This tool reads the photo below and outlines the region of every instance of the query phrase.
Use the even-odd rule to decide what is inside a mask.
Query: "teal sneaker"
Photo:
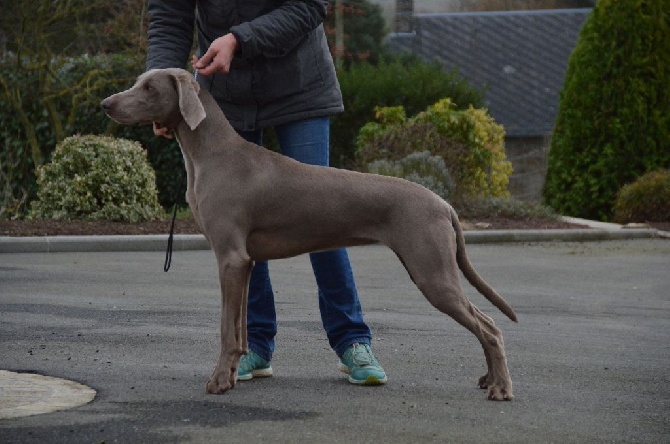
[[[248,354],[242,357],[240,360],[238,369],[237,380],[242,381],[250,380],[255,377],[269,377],[273,375],[272,368],[269,361],[267,361],[254,352],[249,350]]]
[[[349,375],[349,382],[354,384],[365,385],[380,385],[387,382],[387,375],[374,356],[369,345],[365,344],[353,343],[345,352],[339,364],[339,369],[343,372]]]

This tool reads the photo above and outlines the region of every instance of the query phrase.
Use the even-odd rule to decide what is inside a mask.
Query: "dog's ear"
[[[205,110],[198,96],[200,86],[192,76],[187,73],[175,75],[175,78],[178,92],[180,112],[191,130],[195,130],[202,121],[206,116]]]

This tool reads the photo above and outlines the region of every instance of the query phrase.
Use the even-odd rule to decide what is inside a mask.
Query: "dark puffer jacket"
[[[197,30],[197,54],[202,57],[213,40],[232,31],[241,46],[232,62],[229,74],[218,73],[211,78],[199,76],[198,82],[212,93],[234,127],[239,130],[253,130],[311,117],[327,116],[343,111],[342,98],[322,23],[326,15],[328,0],[242,0],[149,0],[150,25],[148,34],[149,46],[146,69],[186,66],[192,45],[194,30]]]

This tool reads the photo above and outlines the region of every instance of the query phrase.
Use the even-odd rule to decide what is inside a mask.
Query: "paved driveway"
[[[516,308],[521,324],[511,323],[468,285],[466,289],[474,303],[493,316],[504,332],[516,398],[512,403],[489,402],[474,384],[485,368],[481,349],[473,336],[429,306],[410,281],[394,254],[382,247],[355,248],[350,251],[367,320],[374,332],[374,350],[390,377],[387,386],[364,388],[350,385],[336,367],[336,357],[329,348],[320,323],[313,279],[306,257],[277,261],[272,266],[280,328],[272,378],[243,383],[224,396],[205,395],[203,386],[217,359],[219,296],[213,254],[208,251],[176,251],[170,273],[162,273],[164,254],[151,252],[0,254],[0,369],[26,371],[75,380],[99,391],[93,403],[66,411],[0,421],[0,442],[228,442],[400,442],[666,442],[670,433],[670,240],[634,240],[606,242],[472,245],[468,251],[479,272]]]

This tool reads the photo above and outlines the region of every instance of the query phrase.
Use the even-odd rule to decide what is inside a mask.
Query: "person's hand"
[[[168,128],[162,125],[157,122],[153,122],[153,131],[155,135],[160,137],[164,137],[170,140],[174,138],[172,131]]]
[[[192,61],[193,68],[201,75],[206,76],[210,76],[216,72],[220,72],[226,75],[230,70],[231,63],[238,46],[238,42],[235,36],[231,32],[214,40],[204,55],[199,60],[195,54]]]

